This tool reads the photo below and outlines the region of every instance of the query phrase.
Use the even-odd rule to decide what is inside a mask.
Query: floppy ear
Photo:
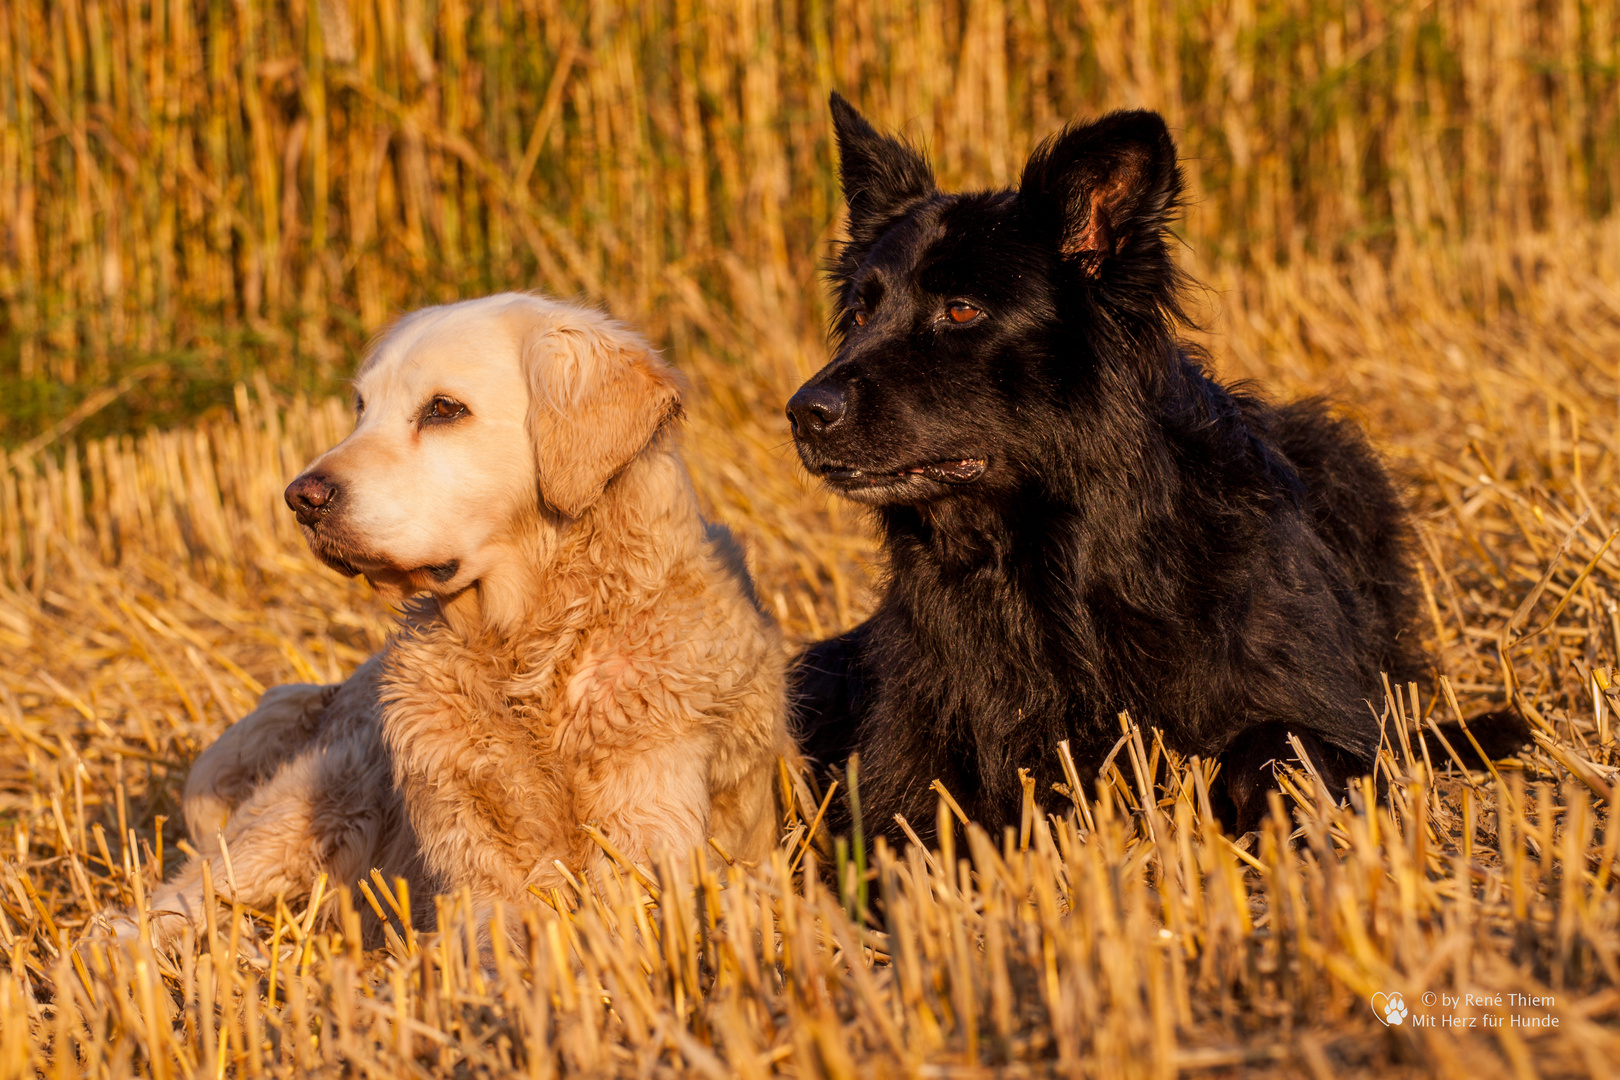
[[[928,164],[915,150],[895,138],[879,134],[851,104],[834,91],[829,99],[840,157],[839,170],[842,189],[849,212],[849,227],[853,243],[869,238],[870,232],[906,204],[934,190],[934,177]]]
[[[681,413],[682,378],[638,338],[613,324],[597,325],[565,318],[533,328],[523,348],[532,392],[529,419],[542,499],[568,517],[578,517],[600,497],[604,488],[650,441],[664,424]]]
[[[1160,115],[1146,111],[1114,112],[1091,124],[1072,126],[1040,145],[1024,169],[1019,198],[1039,220],[1058,237],[1059,254],[1066,260],[1075,260],[1087,277],[1100,278],[1109,260],[1166,254],[1164,233],[1177,207],[1183,183],[1174,144]]]

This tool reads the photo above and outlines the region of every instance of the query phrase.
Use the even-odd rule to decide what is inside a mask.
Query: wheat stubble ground
[[[1607,1076],[1620,1052],[1620,901],[1613,708],[1620,629],[1620,221],[1614,215],[1616,9],[1603,3],[1513,10],[1463,3],[1385,12],[1309,4],[1017,5],[647,7],[638,21],[597,6],[326,3],[260,11],[226,5],[113,6],[10,4],[0,140],[8,388],[59,410],[16,425],[0,491],[0,1076],[566,1075]],[[1408,485],[1422,535],[1428,637],[1442,682],[1390,689],[1387,799],[1324,807],[1296,775],[1268,829],[1237,847],[1208,828],[1191,763],[1148,792],[1159,750],[1150,730],[1126,738],[1104,783],[1008,838],[959,828],[946,851],[870,851],[866,895],[883,906],[882,926],[858,918],[859,888],[829,889],[808,875],[801,804],[771,866],[714,870],[680,852],[611,880],[533,899],[523,936],[481,964],[461,902],[445,897],[438,929],[362,952],[346,912],[360,903],[391,911],[390,882],[331,883],[318,910],[217,911],[213,928],[174,958],[97,942],[93,913],[143,901],[157,872],[181,858],[177,798],[188,760],[271,683],[338,679],[380,643],[390,616],[363,585],[338,579],[308,557],[278,496],[288,478],[350,423],[332,390],[389,309],[518,283],[599,298],[652,330],[694,382],[686,446],[704,500],[745,539],[763,598],[798,643],[861,618],[882,565],[860,516],[819,493],[795,465],[780,404],[824,354],[816,263],[836,230],[822,102],[833,84],[933,143],[948,183],[996,183],[1035,137],[1070,115],[1120,103],[1164,108],[1196,162],[1186,261],[1207,287],[1197,303],[1219,371],[1283,395],[1326,393],[1363,420]],[[1539,731],[1536,748],[1490,775],[1461,776],[1408,751],[1410,724],[1453,709],[1515,700]],[[190,416],[179,382],[217,387],[215,409],[140,434],[147,418]],[[55,420],[106,386],[118,394],[74,428]],[[1409,1014],[1397,1028],[1375,1018],[1371,997],[1398,992]],[[533,31],[532,56],[498,46]]]

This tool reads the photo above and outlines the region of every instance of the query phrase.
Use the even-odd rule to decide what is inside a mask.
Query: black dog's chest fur
[[[1066,132],[1035,152],[1016,191],[971,195],[940,194],[924,161],[834,99],[851,236],[832,269],[840,308],[837,355],[788,405],[802,461],[847,497],[874,507],[889,557],[889,580],[871,620],[806,652],[795,669],[794,714],[808,754],[836,772],[858,750],[866,829],[890,831],[897,812],[929,836],[936,800],[929,782],[940,779],[972,817],[989,826],[1018,820],[1021,767],[1032,771],[1043,803],[1060,777],[1055,744],[1067,738],[1080,770],[1094,773],[1120,735],[1120,712],[1161,733],[1174,751],[1221,756],[1222,774],[1213,796],[1229,825],[1246,829],[1263,812],[1271,759],[1292,758],[1295,735],[1332,789],[1366,768],[1378,748],[1382,674],[1404,681],[1422,669],[1405,515],[1394,488],[1357,428],[1309,402],[1277,407],[1210,379],[1195,352],[1177,341],[1179,279],[1164,233],[1181,183],[1168,133],[1151,113],[1118,114]]]

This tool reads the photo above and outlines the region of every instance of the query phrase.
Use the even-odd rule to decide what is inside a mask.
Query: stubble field
[[[1285,3],[650,5],[506,3],[12,3],[0,5],[0,375],[8,456],[0,480],[0,1035],[0,1076],[745,1076],[1608,1076],[1620,1052],[1620,903],[1614,703],[1620,695],[1620,361],[1620,8],[1602,3],[1370,7]],[[1264,831],[1233,844],[1202,815],[1199,768],[1176,761],[1168,786],[1145,790],[1161,752],[1151,731],[1129,731],[1103,784],[1006,838],[960,827],[945,850],[870,851],[868,893],[883,900],[883,925],[861,918],[858,888],[821,885],[799,804],[770,866],[715,868],[682,854],[533,900],[523,939],[482,965],[460,899],[443,898],[439,927],[363,952],[347,911],[396,904],[385,881],[251,913],[220,904],[212,929],[174,957],[105,942],[95,913],[135,904],[184,856],[177,800],[190,759],[273,683],[339,679],[382,642],[391,616],[363,584],[341,580],[307,555],[279,492],[305,461],[349,430],[341,379],[393,311],[512,286],[586,297],[645,327],[693,381],[685,448],[703,500],[744,539],[762,595],[796,645],[850,625],[867,611],[882,565],[859,512],[831,501],[797,468],[780,405],[825,356],[819,264],[839,227],[824,97],[834,87],[931,148],[947,185],[1009,183],[1032,142],[1070,118],[1125,104],[1161,109],[1181,140],[1194,190],[1183,259],[1205,287],[1193,301],[1221,376],[1256,379],[1274,396],[1325,393],[1366,424],[1407,487],[1418,521],[1434,679],[1386,698],[1388,795],[1329,807],[1295,774]],[[1413,747],[1411,726],[1512,702],[1533,724],[1536,746],[1491,774],[1464,775]],[[1376,1018],[1372,995],[1402,995],[1404,1023]]]

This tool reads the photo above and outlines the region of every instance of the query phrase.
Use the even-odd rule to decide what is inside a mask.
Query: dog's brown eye
[[[962,302],[952,302],[948,308],[948,315],[952,322],[959,324],[965,324],[973,321],[981,315],[981,310],[971,304]]]
[[[868,320],[868,316],[866,312],[858,309],[854,314],[854,321],[857,327],[861,327],[865,326]]]
[[[447,397],[439,396],[430,401],[423,415],[423,420],[427,422],[445,422],[453,420],[465,414],[467,410],[463,404]]]

